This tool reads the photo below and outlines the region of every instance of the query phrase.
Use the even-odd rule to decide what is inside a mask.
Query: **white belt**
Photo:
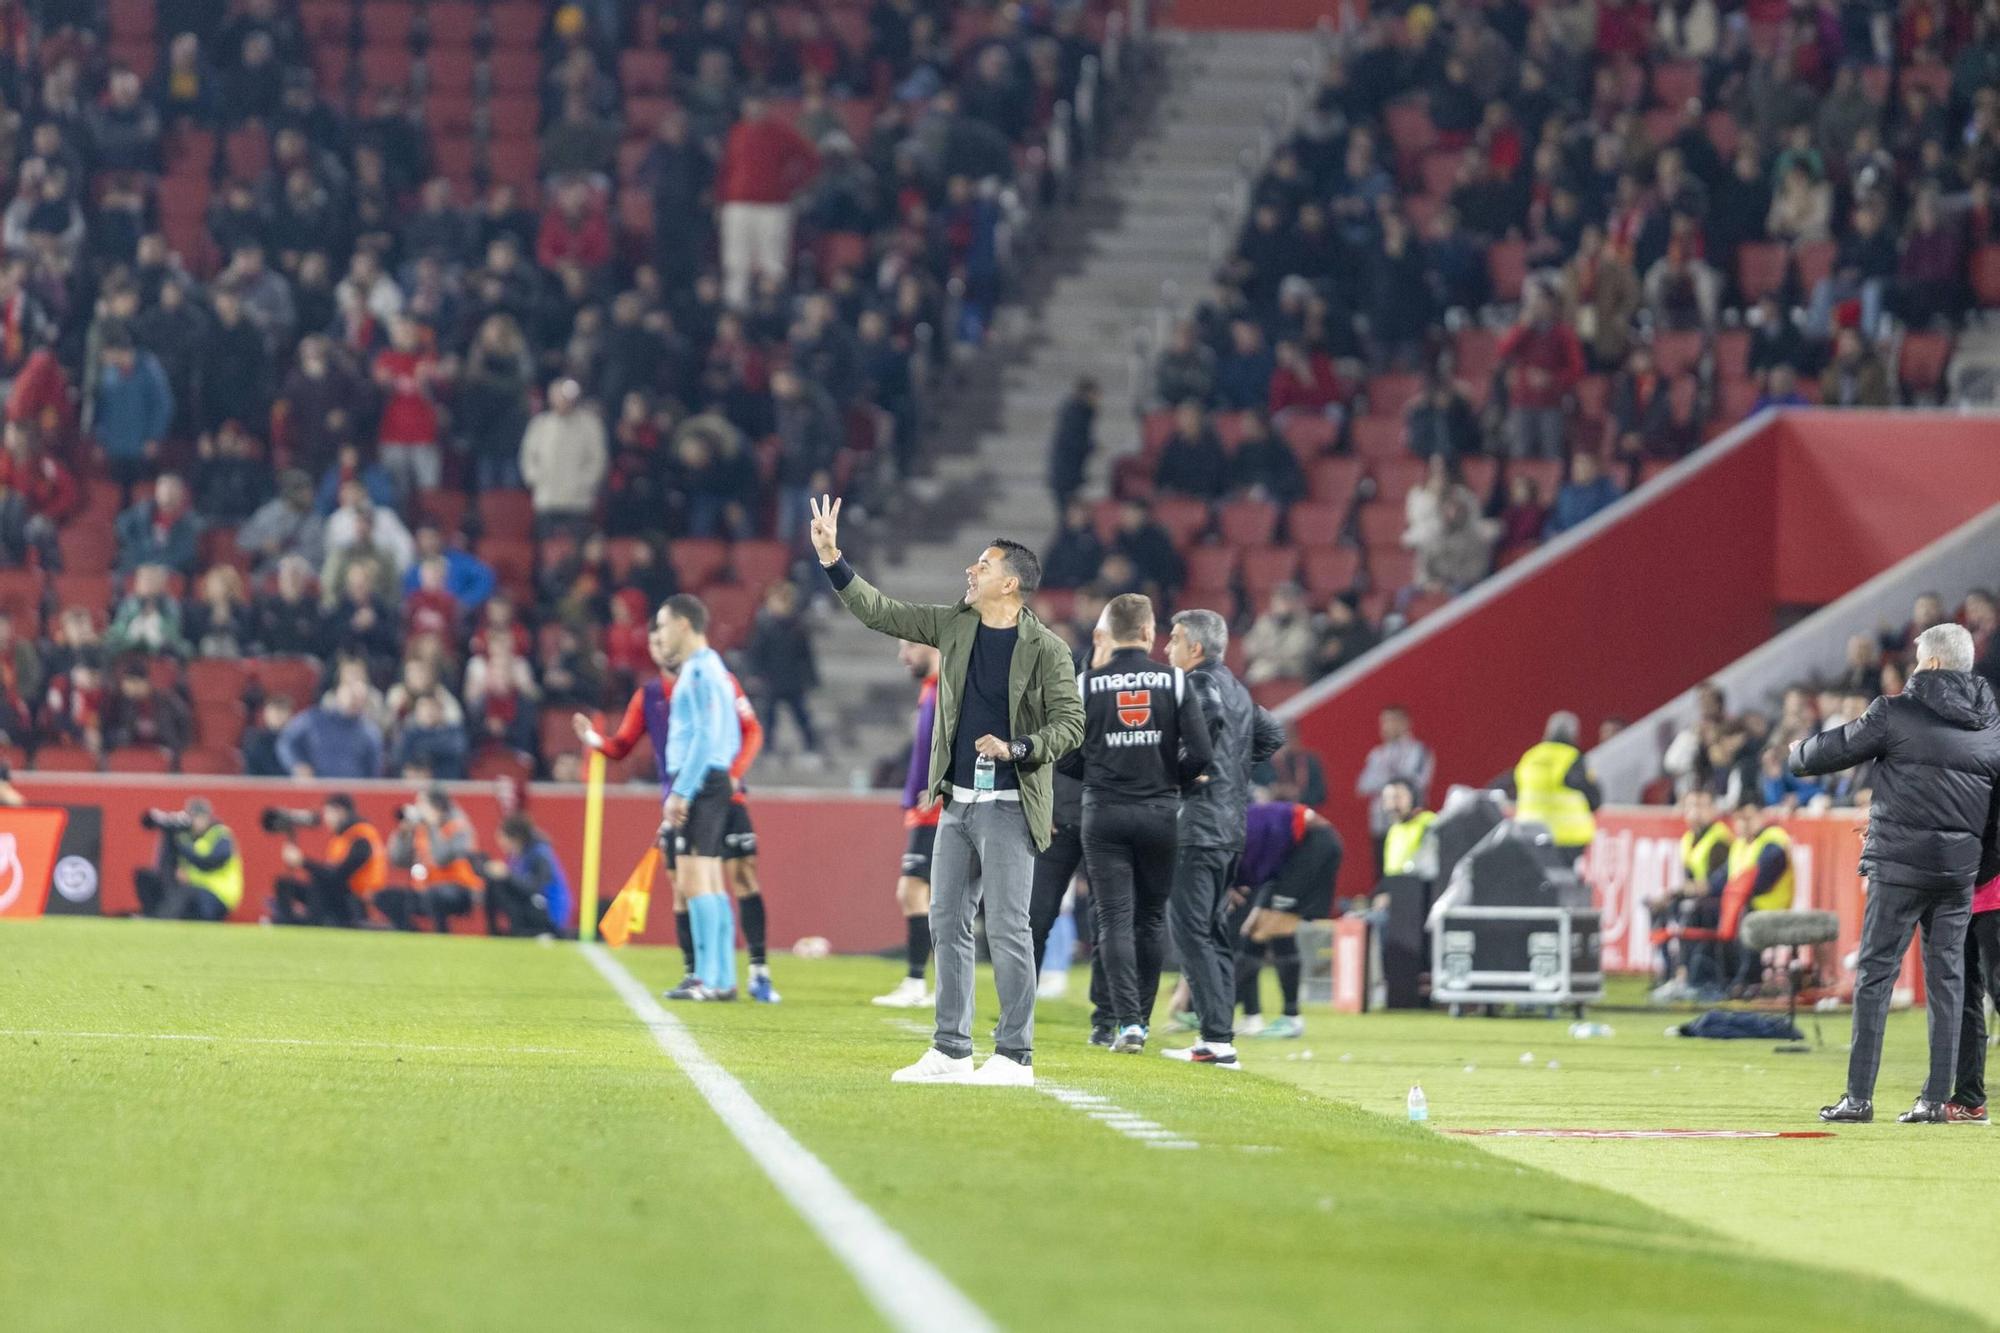
[[[950,789],[950,801],[954,804],[973,804],[1006,801],[1019,802],[1020,796],[1018,788],[1000,789],[982,791],[951,784]]]

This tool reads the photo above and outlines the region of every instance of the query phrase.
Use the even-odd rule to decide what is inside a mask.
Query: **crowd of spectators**
[[[1886,406],[1940,395],[1955,326],[1973,306],[2000,303],[2000,5],[1932,0],[1451,0],[1377,5],[1328,39],[1325,67],[1298,124],[1251,186],[1249,216],[1209,295],[1156,358],[1145,452],[1118,472],[1118,494],[1197,499],[1218,512],[1254,498],[1288,513],[1277,529],[1294,545],[1347,542],[1361,551],[1353,586],[1317,590],[1353,603],[1383,631],[1455,593],[1542,539],[1573,527],[1725,427],[1768,405]],[[1245,564],[1243,614],[1260,612],[1274,587],[1252,586]],[[1424,461],[1441,460],[1447,476],[1419,501]],[[1400,533],[1390,515],[1406,498],[1412,510]]]
[[[1101,14],[1086,6],[977,8],[904,0],[767,9],[713,0],[608,0],[542,5],[496,0],[0,0],[0,392],[7,404],[0,467],[0,739],[62,765],[322,774],[568,772],[540,719],[610,705],[645,671],[649,609],[680,587],[704,593],[723,647],[755,645],[755,680],[815,744],[796,606],[763,594],[792,575],[809,490],[839,488],[861,502],[915,465],[925,375],[983,333],[1003,289],[1007,228],[1049,183],[1048,135],[1073,126],[1076,88],[1094,73]]]
[[[1908,623],[1850,636],[1842,663],[1784,689],[1775,712],[1755,707],[1732,711],[1723,688],[1710,683],[1697,690],[1697,717],[1671,739],[1663,759],[1663,774],[1645,794],[1650,801],[1664,802],[1700,788],[1714,794],[1724,811],[1743,805],[1786,808],[1866,805],[1871,785],[1868,765],[1825,778],[1801,779],[1788,773],[1784,760],[1792,745],[1802,737],[1858,719],[1875,697],[1900,694],[1911,669],[1916,636],[1930,626],[1956,620],[1973,634],[1976,672],[2000,690],[2000,596],[1989,588],[1974,588],[1953,611],[1935,591],[1915,598]]]

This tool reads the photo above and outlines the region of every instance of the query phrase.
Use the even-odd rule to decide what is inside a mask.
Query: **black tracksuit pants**
[[[1964,991],[1953,1100],[1967,1107],[1983,1106],[1988,1101],[1984,1081],[1987,1035],[1984,1014],[1984,1000],[1989,994],[2000,1004],[2000,910],[1972,915],[1966,938]]]
[[[1232,1042],[1235,1009],[1234,962],[1235,931],[1230,920],[1227,896],[1240,848],[1181,846],[1176,857],[1170,921],[1182,968],[1200,1024],[1203,1042]]]
[[[1180,799],[1173,794],[1135,800],[1104,797],[1086,792],[1081,844],[1095,902],[1097,957],[1103,969],[1106,1012],[1094,1013],[1093,1022],[1148,1026],[1157,994],[1165,947],[1165,912],[1172,891]]]
[[[1857,1100],[1872,1101],[1892,990],[1913,933],[1922,930],[1930,1061],[1922,1098],[1935,1102],[1947,1100],[1958,1064],[1971,887],[1938,894],[1873,880],[1868,887],[1857,968],[1847,1093]]]
[[[1036,856],[1031,889],[1030,918],[1035,969],[1039,978],[1048,938],[1054,923],[1060,914],[1062,901],[1084,857],[1081,825],[1059,821],[1054,824],[1050,846]]]

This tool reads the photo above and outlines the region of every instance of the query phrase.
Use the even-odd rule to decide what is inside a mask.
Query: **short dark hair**
[[[1040,585],[1041,569],[1039,559],[1031,549],[1021,543],[1005,538],[998,538],[989,542],[989,549],[998,549],[1002,554],[1002,560],[1010,574],[1019,579],[1019,592],[1024,597],[1036,591]]]
[[[534,825],[526,814],[517,812],[506,817],[502,822],[499,829],[500,835],[525,847],[534,843],[537,839],[537,833]]]
[[[696,633],[706,633],[708,621],[708,613],[703,602],[693,594],[681,593],[668,598],[662,608],[667,613],[685,621]]]
[[[1112,598],[1106,606],[1104,613],[1106,628],[1113,639],[1120,642],[1129,642],[1145,636],[1148,627],[1155,621],[1152,603],[1147,595],[1136,593],[1125,593]]]
[[[335,792],[324,798],[323,805],[332,808],[339,809],[350,819],[357,817],[357,810],[352,797],[344,792]]]

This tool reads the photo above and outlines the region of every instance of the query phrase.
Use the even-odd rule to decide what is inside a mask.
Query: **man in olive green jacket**
[[[1029,912],[1034,858],[1052,837],[1054,764],[1083,741],[1084,714],[1069,646],[1023,606],[1039,582],[1039,562],[1028,548],[1004,539],[987,546],[967,571],[967,596],[955,605],[917,605],[888,598],[853,572],[838,548],[838,499],[812,500],[812,542],[838,596],[863,624],[893,637],[939,648],[941,658],[926,800],[946,802],[933,853],[931,926],[938,969],[934,1045],[918,1062],[893,1074],[893,1081],[1033,1086],[1032,1039],[1036,980]],[[975,1071],[970,1054],[975,968],[972,922],[982,899],[1001,1012],[994,1057]]]

